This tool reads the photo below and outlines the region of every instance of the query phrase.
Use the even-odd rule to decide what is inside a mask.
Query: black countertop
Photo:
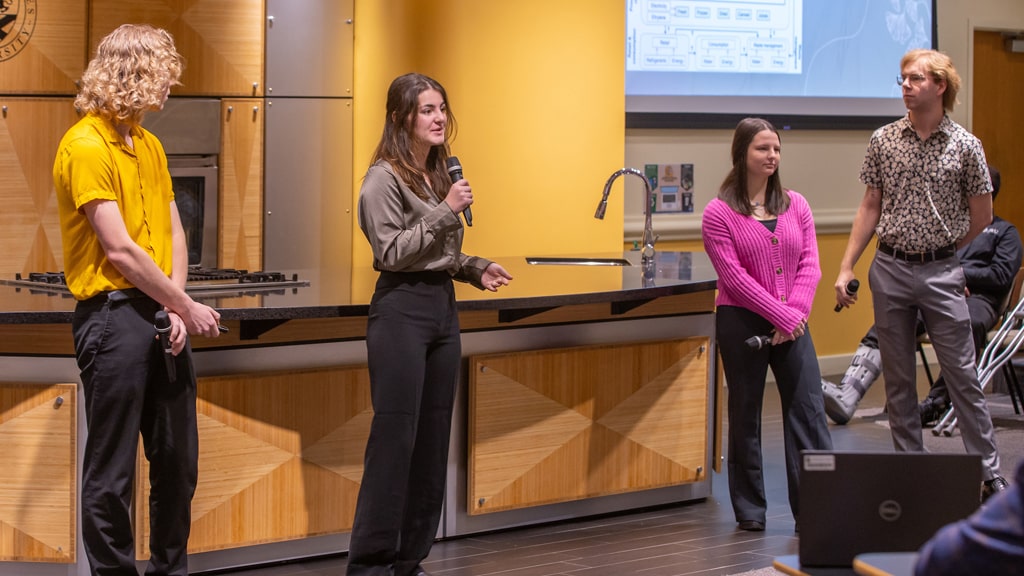
[[[479,290],[463,283],[455,283],[459,311],[529,309],[588,303],[641,301],[666,296],[715,290],[717,277],[706,254],[702,252],[656,252],[654,269],[645,274],[640,262],[640,252],[585,255],[593,258],[624,259],[630,262],[630,266],[531,265],[523,256],[492,258],[508,270],[514,279],[511,284],[495,293]],[[352,280],[316,270],[283,270],[288,275],[297,274],[299,280],[308,280],[310,285],[269,291],[254,290],[243,294],[193,293],[194,298],[218,309],[224,320],[278,320],[358,316],[366,316],[377,273],[369,268],[354,270]],[[69,294],[0,283],[0,324],[70,323],[75,301]]]

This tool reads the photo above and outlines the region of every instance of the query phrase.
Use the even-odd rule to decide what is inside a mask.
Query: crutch
[[[1021,298],[1012,311],[1007,315],[1005,320],[982,353],[978,363],[978,375],[981,388],[984,392],[988,384],[999,369],[1015,355],[1024,342],[1024,330],[1017,328],[1024,319],[1024,298]],[[940,420],[932,430],[933,435],[951,436],[957,425],[954,406],[951,404]]]

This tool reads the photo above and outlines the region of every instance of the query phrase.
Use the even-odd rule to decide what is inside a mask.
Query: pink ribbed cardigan
[[[716,304],[738,306],[751,310],[768,320],[776,327],[790,333],[809,316],[816,288],[821,276],[813,217],[806,199],[795,191],[788,191],[791,205],[778,219],[774,233],[754,218],[737,213],[719,199],[712,200],[703,212],[702,233],[704,245],[719,278]]]

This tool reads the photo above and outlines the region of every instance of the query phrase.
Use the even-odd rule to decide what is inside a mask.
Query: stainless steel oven
[[[209,268],[218,267],[218,171],[216,155],[168,155],[168,166],[171,177],[175,200],[184,230],[188,249],[188,265]]]
[[[219,194],[218,155],[220,151],[220,99],[173,98],[168,100],[162,111],[146,114],[143,125],[160,139],[167,156],[176,202],[186,234],[190,265],[211,268],[218,268],[219,208]]]

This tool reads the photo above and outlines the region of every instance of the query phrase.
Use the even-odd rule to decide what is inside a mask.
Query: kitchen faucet
[[[644,184],[644,207],[645,221],[642,242],[641,263],[646,268],[653,265],[655,250],[654,245],[657,237],[653,234],[651,206],[652,202],[652,189],[649,181],[643,173],[634,168],[624,168],[615,172],[610,176],[605,185],[602,198],[595,213],[595,218],[604,219],[608,198],[612,185],[616,178],[624,174],[631,174],[640,178]]]

